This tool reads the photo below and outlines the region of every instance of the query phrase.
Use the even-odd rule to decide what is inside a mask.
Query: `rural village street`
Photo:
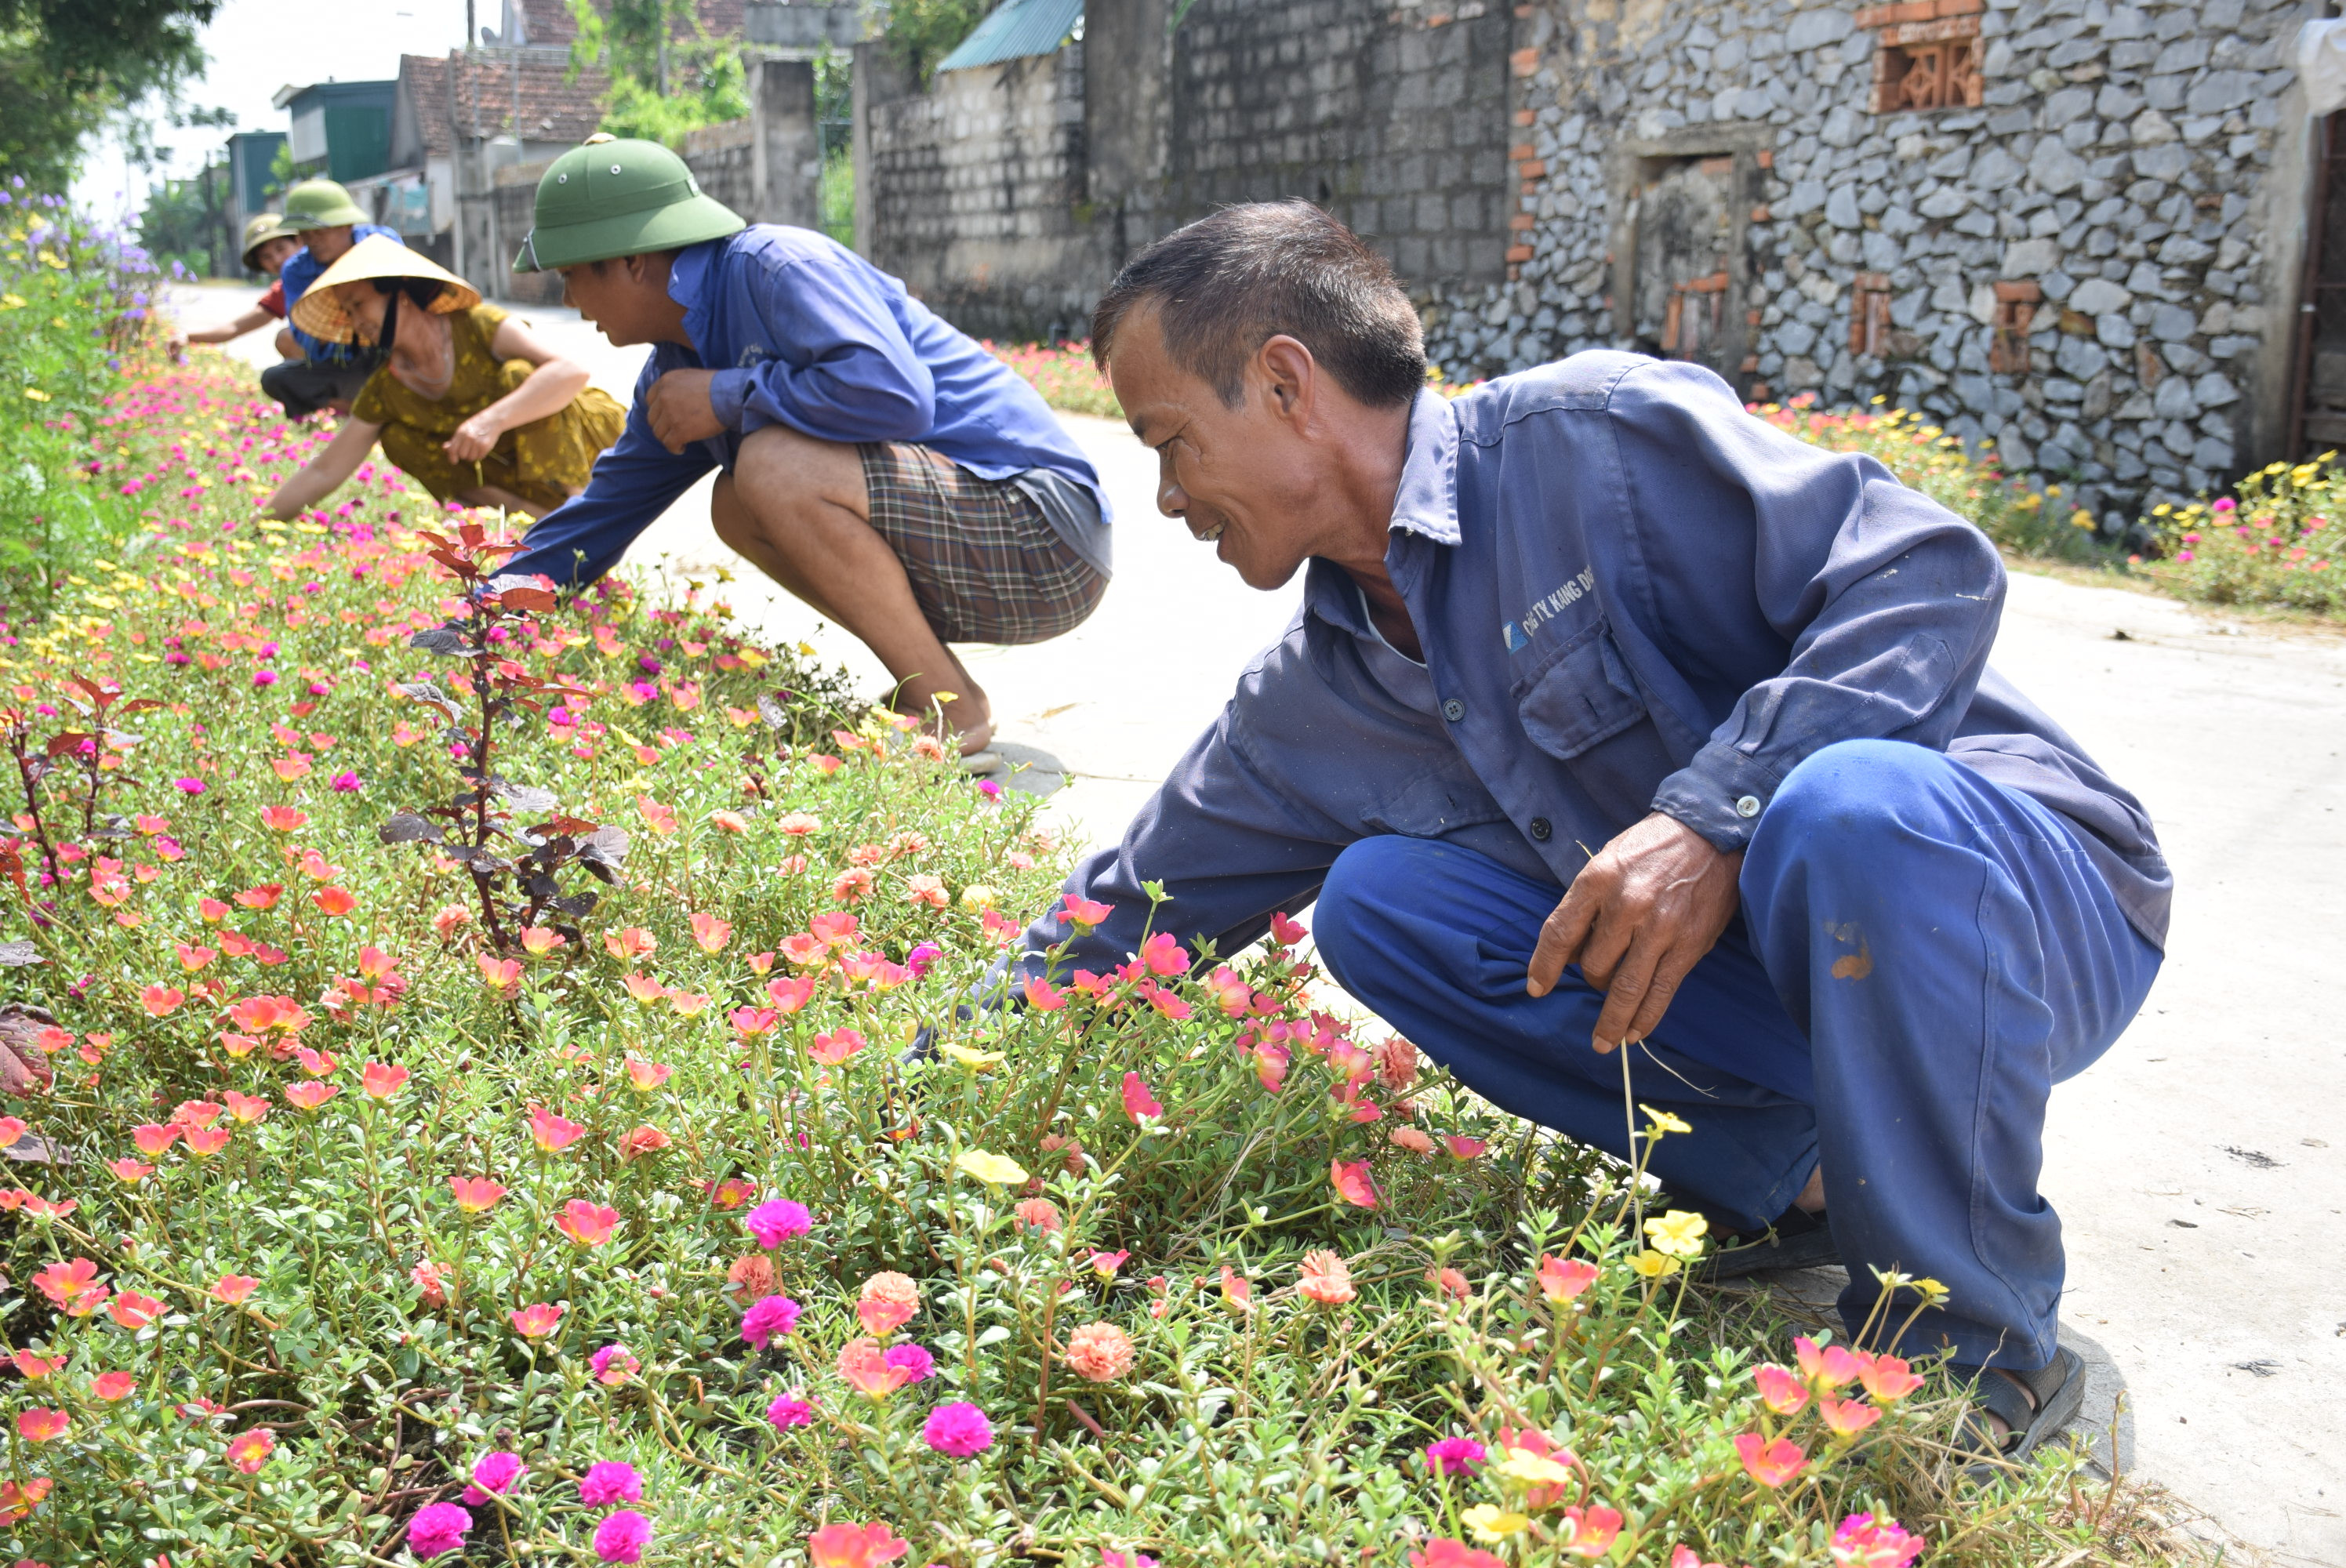
[[[2063,1214],[2070,1255],[2064,1321],[2104,1349],[2123,1374],[2133,1435],[2131,1462],[2251,1549],[2241,1560],[2346,1566],[2346,1302],[2330,1250],[2346,1228],[2346,636],[2267,630],[2157,597],[2014,572],[1994,661],[2148,805],[2178,881],[2168,962],[2141,1018],[2100,1064],[2054,1096],[2043,1187]],[[968,649],[966,662],[992,696],[999,738],[1059,759],[1070,779],[1051,810],[1090,840],[1113,835],[1222,703],[1240,669],[1288,621],[1299,590],[1255,595],[1152,506],[1155,462],[1120,425],[1071,416],[1066,422],[1102,470],[1117,507],[1117,577],[1100,610],[1076,633],[1042,647]],[[709,532],[705,481],[637,546],[633,565],[660,555],[688,576],[731,565],[730,597],[748,622],[776,640],[811,636],[814,617],[739,562]],[[614,351],[567,311],[531,310],[539,331],[625,401],[643,351]],[[173,290],[184,327],[227,320],[258,290],[208,287]],[[872,687],[879,667],[834,635],[819,643]],[[267,363],[268,334],[252,334],[230,351]]]

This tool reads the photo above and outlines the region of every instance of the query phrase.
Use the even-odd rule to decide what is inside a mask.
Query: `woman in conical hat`
[[[541,516],[584,489],[596,456],[618,438],[626,412],[606,392],[587,386],[587,371],[548,349],[464,280],[396,242],[370,237],[329,268],[293,307],[295,322],[321,340],[379,343],[386,351],[334,440],[264,503],[269,514],[289,518],[319,503],[346,481],[379,440],[390,463],[417,480],[437,498]]]

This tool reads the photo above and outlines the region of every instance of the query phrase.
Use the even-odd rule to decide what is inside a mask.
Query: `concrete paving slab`
[[[2134,1427],[2134,1465],[2229,1534],[2235,1556],[2282,1564],[2346,1564],[2346,1314],[2330,1250],[2346,1227],[2346,637],[2264,628],[2141,595],[2014,572],[1994,661],[2143,799],[2158,823],[2179,887],[2166,969],[2142,1016],[2102,1062],[2054,1097],[2042,1187],[2064,1215],[2069,1251],[2067,1338],[2105,1348],[2095,1398],[2114,1406],[2121,1375]],[[964,656],[992,697],[1002,739],[1062,760],[1067,782],[1047,811],[1078,839],[1112,838],[1226,700],[1239,674],[1290,619],[1300,589],[1253,594],[1152,505],[1155,462],[1118,424],[1071,416],[1066,423],[1102,468],[1117,510],[1116,579],[1098,612],[1076,634],[1036,648],[970,648]],[[709,531],[705,494],[696,493],[653,526],[637,552],[704,581],[732,570],[734,603],[771,637],[814,640],[817,618],[734,560]],[[569,312],[532,311],[542,331],[624,396],[642,351],[613,351]],[[874,685],[878,667],[835,634],[820,644]],[[236,313],[227,290],[206,290],[181,310]]]

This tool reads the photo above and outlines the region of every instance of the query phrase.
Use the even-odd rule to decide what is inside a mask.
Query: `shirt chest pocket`
[[[1599,807],[1623,827],[1647,814],[1658,787],[1676,768],[1634,677],[1601,620],[1579,632],[1511,689],[1524,734],[1540,751],[1569,765],[1569,771]]]

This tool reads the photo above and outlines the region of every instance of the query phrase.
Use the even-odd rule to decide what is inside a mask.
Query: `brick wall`
[[[703,193],[746,215],[759,205],[751,122],[746,118],[687,133],[681,153]]]

